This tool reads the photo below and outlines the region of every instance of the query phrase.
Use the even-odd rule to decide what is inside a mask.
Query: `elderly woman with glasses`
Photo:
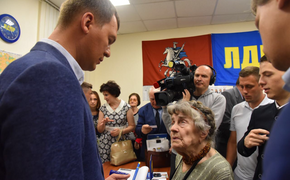
[[[214,113],[200,102],[196,101],[180,101],[175,104],[168,107],[168,112],[170,115],[172,120],[171,133],[171,146],[177,153],[175,164],[175,169],[170,178],[173,180],[186,180],[184,179],[198,180],[202,179],[211,180],[233,179],[232,169],[228,162],[212,147],[212,141],[215,129]]]

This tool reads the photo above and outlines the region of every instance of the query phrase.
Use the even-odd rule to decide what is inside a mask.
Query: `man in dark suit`
[[[257,180],[261,179],[262,175],[262,164],[264,153],[264,149],[268,140],[272,126],[278,117],[279,114],[282,110],[289,100],[290,96],[289,92],[283,89],[284,82],[282,78],[283,73],[285,72],[276,70],[269,61],[265,56],[261,58],[260,65],[260,78],[259,82],[262,87],[269,98],[275,100],[275,102],[267,105],[262,106],[258,108],[253,111],[249,125],[247,131],[243,137],[239,142],[237,147],[240,154],[247,157],[254,153],[258,147],[258,160],[256,169],[255,174],[253,179]]]
[[[142,144],[140,157],[141,161],[145,159],[145,152],[147,148],[146,142],[148,133],[149,134],[154,134],[167,133],[166,128],[163,122],[162,117],[162,109],[161,107],[156,105],[155,96],[154,98],[154,93],[159,91],[159,89],[155,89],[154,87],[150,87],[149,95],[150,103],[148,103],[139,109],[139,117],[138,122],[136,126],[136,134],[140,137],[142,137]],[[153,128],[149,126],[156,126],[156,128]]]
[[[230,128],[230,124],[231,112],[234,106],[239,103],[243,101],[243,96],[242,96],[239,84],[239,78],[236,82],[236,86],[231,89],[225,90],[227,91],[222,92],[222,94],[226,99],[226,109],[223,118],[222,122],[217,131],[215,142],[216,149],[220,154],[226,158],[227,147],[227,143],[231,133]]]
[[[104,179],[103,169],[98,151],[93,121],[90,109],[80,85],[84,79],[83,70],[93,71],[98,64],[110,55],[110,47],[116,39],[119,26],[119,20],[115,7],[107,0],[66,0],[62,6],[57,26],[48,39],[42,40],[35,45],[30,52],[9,65],[0,76],[0,176],[0,180],[17,179],[77,179],[100,180]],[[108,180],[126,179],[130,176],[112,175]]]
[[[290,34],[288,33],[290,29],[289,23],[290,17],[290,5],[289,0],[252,0],[252,9],[256,16],[256,24],[261,36],[263,43],[263,50],[267,57],[272,63],[275,68],[282,71],[286,71],[283,77],[285,83],[284,88],[285,90],[290,91],[290,53],[289,49],[290,39]],[[263,180],[284,179],[289,179],[290,175],[290,155],[289,151],[290,145],[290,135],[289,131],[290,123],[289,119],[290,115],[290,105],[288,103],[280,114],[271,131],[271,134],[265,150],[265,154],[263,164]]]

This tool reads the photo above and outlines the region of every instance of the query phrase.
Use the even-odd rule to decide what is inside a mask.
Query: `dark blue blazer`
[[[249,134],[251,130],[256,129],[264,129],[270,132],[270,136],[271,134],[271,130],[273,125],[275,121],[278,117],[278,114],[283,108],[280,110],[277,109],[275,102],[270,104],[269,104],[262,106],[261,106],[253,111],[251,117],[247,130],[244,135],[238,143],[237,148],[239,153],[243,156],[248,157],[253,154],[256,150],[257,146],[251,147],[253,148],[248,148],[244,145],[244,141],[245,137]],[[264,154],[264,149],[267,143],[266,141],[265,143],[258,147],[258,151],[257,164],[255,171],[254,180],[259,179],[261,179],[262,175],[262,165]]]
[[[152,125],[156,125],[155,117],[154,115],[154,111],[155,111],[152,106],[151,103],[147,103],[147,104],[140,108],[139,113],[138,111],[139,117],[138,122],[135,129],[136,133],[139,137],[142,137],[142,141],[141,154],[141,159],[144,159],[145,157],[145,151],[147,148],[146,142],[147,138],[147,135],[143,134],[141,131],[143,125],[146,124]],[[170,141],[169,135],[167,133],[165,125],[163,124],[162,115],[160,115],[161,124],[158,132],[157,129],[154,128],[149,134],[154,134],[165,133],[169,136],[168,137]]]
[[[265,149],[265,153],[263,164],[263,173],[262,180],[289,180],[290,176],[290,155],[289,151],[290,147],[290,104],[288,103],[283,109],[278,118],[275,122],[272,128],[269,138],[268,142]]]
[[[66,59],[57,49],[50,45],[42,42],[38,42],[29,53],[10,64],[0,76],[0,180],[21,179],[40,179],[44,180],[49,179],[90,179],[100,180],[104,179],[102,166],[98,151],[94,127],[91,113],[89,107],[79,83]]]

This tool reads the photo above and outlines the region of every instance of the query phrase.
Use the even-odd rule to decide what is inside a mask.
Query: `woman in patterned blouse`
[[[97,128],[99,133],[101,133],[99,140],[99,150],[101,159],[103,163],[110,160],[110,156],[111,146],[116,140],[118,136],[120,131],[122,131],[123,136],[125,139],[129,139],[129,133],[135,129],[135,124],[132,110],[128,104],[124,101],[118,98],[120,94],[120,86],[113,81],[109,81],[101,85],[100,92],[103,93],[105,99],[107,103],[101,106],[99,116]]]

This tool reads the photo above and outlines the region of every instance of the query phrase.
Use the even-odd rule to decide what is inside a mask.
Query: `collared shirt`
[[[65,48],[55,41],[50,39],[43,39],[39,41],[42,42],[49,44],[59,50],[66,58],[72,69],[80,84],[81,85],[83,83],[84,79],[84,73],[83,71],[77,62],[73,57]]]
[[[278,105],[276,101],[275,100],[275,104],[278,110],[279,110],[288,104],[288,102],[281,106]]]
[[[285,83],[284,87],[283,88],[288,91],[290,92],[290,68],[288,68],[288,69],[284,74],[282,77]]]
[[[267,105],[265,104],[273,103],[273,100],[269,99],[265,94],[265,96],[263,100],[258,106],[253,109],[249,106],[248,102],[245,101],[238,104],[234,106],[232,111],[231,118],[231,123],[230,130],[232,131],[236,131],[236,139],[238,143],[240,139],[241,139],[246,131],[250,121],[253,110],[257,108],[262,105]],[[238,164],[235,170],[235,173],[239,178],[247,180],[249,179],[253,179],[257,162],[258,151],[256,150],[251,156],[247,157],[245,157],[237,153]]]

